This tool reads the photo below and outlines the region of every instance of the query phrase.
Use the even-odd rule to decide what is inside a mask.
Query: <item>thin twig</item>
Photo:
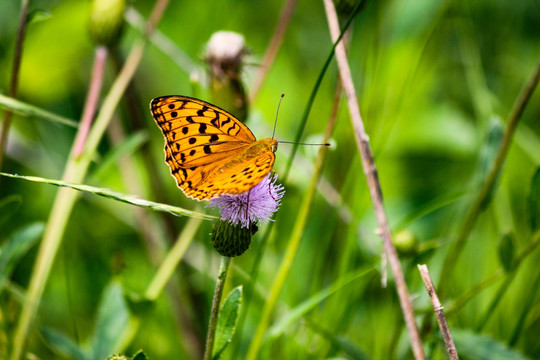
[[[466,241],[479,215],[487,204],[495,189],[495,185],[500,173],[513,137],[514,132],[525,108],[536,87],[540,77],[540,62],[539,62],[531,78],[518,97],[511,113],[500,148],[492,168],[481,188],[468,213],[458,234],[457,240],[446,256],[440,275],[438,284],[439,288],[439,294],[444,295],[446,288],[443,279],[447,279],[451,271],[455,265],[464,247]]]
[[[108,49],[104,46],[98,46],[95,52],[94,65],[92,70],[91,81],[78,131],[75,139],[74,148],[75,156],[80,156],[82,153],[89,133],[91,128],[98,103],[104,76],[106,62],[108,55]]]
[[[279,50],[294,10],[297,0],[288,0],[278,22],[272,39],[265,54],[249,94],[249,103],[253,103],[259,92],[261,86],[264,81]]]
[[[393,243],[383,204],[382,194],[375,164],[367,135],[364,128],[348,62],[344,43],[340,42],[336,48],[336,57],[341,78],[348,103],[358,148],[361,154],[363,168],[368,184],[371,197],[375,210],[379,226],[378,230],[383,240],[384,246],[395,280],[401,306],[411,342],[413,352],[416,359],[425,359],[424,353],[417,326],[414,317],[414,311],[397,253]],[[332,0],[324,0],[325,8],[333,41],[336,41],[340,33],[338,17]]]
[[[213,299],[206,344],[205,351],[204,360],[212,360],[214,342],[215,340],[215,334],[217,326],[219,311],[221,300],[226,279],[228,271],[232,258],[230,257],[222,256],[221,259],[220,267]]]
[[[429,273],[427,266],[418,264],[418,268],[423,280],[437,318],[439,325],[450,359],[455,360],[459,359],[451,334],[448,327],[442,306],[437,295],[431,279]]]
[[[9,96],[13,98],[16,96],[18,85],[19,72],[22,56],[23,44],[26,30],[28,9],[29,5],[29,0],[22,0],[21,5],[21,11],[15,47],[9,92]],[[4,119],[0,133],[0,170],[2,169],[2,165],[7,143],[7,139],[13,113],[9,110],[7,110],[4,115]]]

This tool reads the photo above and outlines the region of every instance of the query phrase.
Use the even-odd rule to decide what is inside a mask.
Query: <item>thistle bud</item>
[[[126,5],[126,0],[92,0],[91,13],[89,26],[91,39],[98,45],[112,46],[116,43],[120,36],[124,22],[124,12]]]
[[[213,102],[226,109],[243,121],[247,118],[247,101],[245,91],[241,79],[241,74],[244,57],[248,53],[243,36],[234,32],[224,31],[219,31],[212,35],[207,45],[206,50],[205,59],[209,66],[210,76],[210,86]]]
[[[211,235],[211,243],[221,256],[232,257],[241,255],[249,248],[253,235],[257,232],[258,228],[254,223],[249,228],[245,228],[240,225],[231,223],[227,221],[219,220],[214,225],[213,231]]]

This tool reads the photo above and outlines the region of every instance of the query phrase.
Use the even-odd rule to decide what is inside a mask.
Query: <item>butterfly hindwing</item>
[[[244,161],[238,162],[232,166],[227,167],[225,171],[219,171],[224,168],[216,169],[208,179],[205,187],[203,186],[200,188],[210,188],[214,192],[220,195],[227,194],[233,195],[242,193],[249,190],[265,178],[271,170],[274,163],[275,157],[273,152],[267,151],[251,159]]]

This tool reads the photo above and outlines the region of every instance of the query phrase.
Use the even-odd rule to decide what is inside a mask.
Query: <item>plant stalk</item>
[[[386,254],[393,272],[400,303],[411,342],[412,349],[416,359],[425,359],[425,357],[419,333],[414,316],[414,311],[396,249],[393,243],[384,208],[381,189],[375,164],[369,142],[369,138],[365,131],[347,58],[344,42],[339,42],[336,48],[336,58],[341,79],[347,99],[352,122],[355,130],[355,138],[361,155],[363,168],[366,178],[379,225],[378,232],[382,238]],[[332,0],[323,0],[333,41],[337,40],[340,33],[338,17]]]
[[[221,256],[220,267],[216,285],[213,299],[206,344],[205,349],[204,360],[211,360],[213,355],[213,350],[215,338],[215,334],[217,326],[220,307],[221,300],[228,271],[232,258],[230,257]]]
[[[446,321],[444,313],[443,307],[440,302],[430,276],[429,271],[426,265],[422,265],[418,264],[418,268],[420,272],[426,288],[428,294],[432,303],[433,308],[437,318],[439,325],[446,347],[448,353],[451,360],[459,360],[458,354]]]
[[[458,234],[456,241],[448,253],[443,264],[438,283],[440,297],[445,296],[446,286],[444,280],[448,278],[458,259],[464,248],[467,239],[473,228],[478,217],[487,204],[495,189],[496,182],[499,176],[511,143],[515,130],[523,112],[538,83],[540,76],[540,60],[535,70],[529,81],[524,88],[518,97],[514,105],[505,131],[503,140],[500,147],[494,163],[480,191],[474,201],[468,213]]]
[[[288,0],[285,5],[277,24],[274,34],[266,52],[265,53],[261,64],[249,94],[249,102],[252,104],[255,100],[264,81],[269,71],[282,44],[285,33],[288,28],[297,0]]]
[[[27,19],[29,3],[29,0],[21,0],[21,12],[20,16],[14,55],[13,60],[11,78],[9,91],[9,95],[12,99],[16,96],[18,85],[19,72],[21,63],[24,39],[26,31]],[[7,139],[13,114],[11,110],[7,110],[4,115],[4,119],[0,133],[0,169],[1,171],[7,144]]]

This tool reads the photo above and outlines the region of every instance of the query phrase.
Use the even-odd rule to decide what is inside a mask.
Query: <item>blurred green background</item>
[[[370,1],[352,23],[348,55],[365,125],[373,149],[390,224],[398,240],[412,240],[413,245],[398,247],[420,326],[427,321],[423,339],[430,358],[446,358],[436,323],[423,317],[432,310],[415,264],[427,262],[435,281],[445,257],[488,170],[514,102],[536,67],[540,52],[540,3],[536,1],[473,1]],[[303,301],[368,265],[375,269],[334,293],[264,344],[260,359],[395,359],[412,358],[399,304],[391,278],[387,289],[380,286],[381,239],[374,233],[377,226],[345,102],[341,103],[332,143],[299,250],[279,302],[273,323],[285,318]],[[462,358],[475,359],[498,353],[505,358],[540,358],[539,251],[533,249],[514,271],[502,271],[500,243],[518,253],[534,240],[526,203],[533,174],[540,163],[540,93],[535,92],[522,116],[491,203],[479,218],[446,285],[448,291],[441,300],[447,311],[467,293],[471,297],[447,316]],[[84,193],[74,208],[30,335],[28,349],[40,359],[62,359],[39,330],[45,327],[58,330],[81,344],[85,344],[94,329],[99,299],[113,278],[129,293],[143,293],[156,271],[133,207]],[[158,42],[149,43],[130,87],[113,120],[123,129],[126,139],[118,143],[111,129],[105,135],[85,183],[191,209],[198,205],[178,190],[164,162],[163,139],[150,114],[148,104],[153,97],[172,94],[194,96],[210,101],[208,90]],[[81,118],[95,51],[88,34],[90,1],[30,1],[32,20],[27,26],[17,99],[77,121]],[[219,258],[208,242],[213,223],[204,221],[165,294],[141,316],[143,325],[125,351],[130,354],[143,347],[150,359],[187,359],[199,357],[204,344]],[[259,139],[270,137],[280,94],[285,93],[277,126],[277,139],[293,141],[309,97],[332,46],[322,1],[298,1],[281,47],[257,98],[251,105],[247,124]],[[215,31],[226,30],[241,33],[251,51],[241,76],[248,92],[275,30],[284,1],[171,1],[156,29],[202,69],[205,44]],[[286,185],[286,193],[269,241],[262,243],[263,225],[247,253],[235,259],[226,290],[246,283],[258,251],[265,246],[256,286],[259,292],[245,314],[245,326],[223,358],[244,358],[259,317],[263,299],[274,278],[312,174],[317,148],[301,147]],[[61,179],[76,130],[37,117],[14,116],[2,172]],[[0,177],[0,246],[19,230],[35,222],[46,222],[58,189],[53,186]],[[21,307],[19,296],[28,285],[39,245],[34,245],[17,263],[0,296],[1,312],[0,358],[7,354]],[[0,93],[7,96],[20,9],[19,1],[0,2]],[[339,71],[333,61],[324,79],[309,116],[303,141],[320,141],[331,111]],[[102,95],[107,94],[120,66],[141,32],[127,22],[119,45],[108,60]],[[172,244],[188,219],[147,212],[162,251]],[[515,275],[484,326],[479,325],[502,284]],[[138,0],[127,4],[147,19],[154,2]],[[283,144],[277,154],[276,173],[283,173],[290,147]],[[122,145],[128,152],[115,162],[107,162]],[[500,277],[483,290],[476,286],[496,274]],[[119,164],[131,163],[134,172],[127,175]],[[129,191],[133,180],[140,185],[140,194]]]

